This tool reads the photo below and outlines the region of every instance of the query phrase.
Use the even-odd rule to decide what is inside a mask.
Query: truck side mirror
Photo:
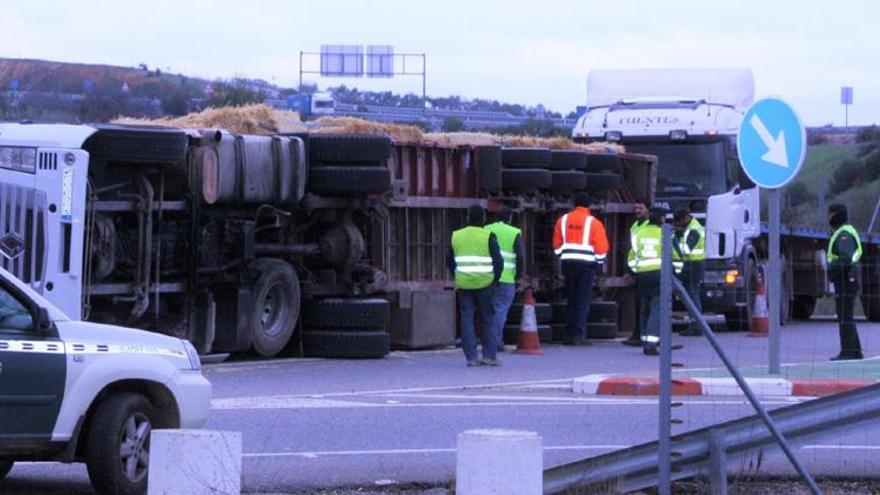
[[[737,180],[741,189],[750,189],[756,187],[756,184],[749,178],[744,169],[741,165],[738,160],[736,161],[737,167]]]
[[[44,335],[51,333],[54,327],[53,321],[50,317],[48,310],[44,307],[39,307],[37,313],[36,319],[34,322],[34,327],[37,333]]]

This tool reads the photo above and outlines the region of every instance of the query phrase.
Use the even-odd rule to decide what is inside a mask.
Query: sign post
[[[848,108],[853,102],[853,87],[843,86],[845,87],[841,87],[841,104],[845,106],[845,129],[849,130],[848,129]]]
[[[759,186],[768,190],[769,214],[769,265],[765,278],[769,283],[770,328],[769,333],[769,373],[780,374],[780,332],[782,281],[783,268],[780,262],[780,210],[779,189],[794,178],[802,166],[806,153],[806,131],[801,121],[791,106],[778,98],[765,98],[754,103],[745,114],[737,138],[737,145],[740,161],[747,175]]]

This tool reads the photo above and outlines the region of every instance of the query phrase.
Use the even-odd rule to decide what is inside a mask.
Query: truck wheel
[[[790,310],[791,312],[791,318],[795,320],[809,320],[811,317],[814,311],[816,303],[816,298],[813,296],[806,296],[802,295],[795,297],[791,304]]]
[[[618,306],[616,302],[612,301],[607,301],[595,300],[591,302],[589,310],[588,319],[589,323],[608,322],[612,322],[616,324],[618,320]]]
[[[14,465],[14,461],[0,461],[0,481],[2,481],[9,473]]]
[[[552,176],[550,170],[538,169],[504,169],[502,172],[502,185],[505,190],[531,191],[550,188],[552,184]]]
[[[271,357],[282,351],[289,341],[296,327],[301,305],[299,280],[296,272],[289,263],[277,259],[265,258],[254,261],[248,268],[261,273],[253,289],[253,305],[249,321],[253,350],[262,357]]]
[[[556,170],[577,170],[581,171],[587,168],[588,159],[586,153],[576,150],[553,150],[551,153],[551,164],[550,168]]]
[[[173,128],[138,126],[127,126],[106,124],[97,126],[98,130],[86,142],[84,147],[90,154],[93,159],[116,162],[163,164],[176,164],[183,163],[186,159],[188,143],[188,137],[182,130]]]
[[[613,339],[617,337],[618,327],[616,322],[593,322],[588,324],[587,329],[587,337],[591,339]]]
[[[502,167],[501,148],[497,146],[479,146],[476,150],[477,168],[479,187],[484,190],[489,190],[496,191],[501,189],[502,185]]]
[[[303,305],[302,312],[302,323],[305,328],[330,328],[363,329],[373,330],[378,329],[384,330],[390,318],[390,306],[387,300],[379,298],[360,299],[328,298],[329,299],[314,300]]]
[[[587,164],[585,168],[586,172],[594,173],[609,172],[615,174],[621,174],[621,167],[620,158],[618,155],[608,154],[590,154],[587,158]]]
[[[615,174],[607,173],[587,173],[586,178],[587,182],[586,189],[592,193],[603,193],[609,190],[617,188],[621,181],[620,176]]]
[[[551,150],[547,148],[502,148],[502,163],[505,167],[518,168],[536,168],[549,167],[552,162],[552,157]]]
[[[749,261],[746,270],[745,278],[746,304],[745,308],[738,308],[732,311],[725,313],[725,318],[727,325],[727,329],[731,331],[751,331],[752,327],[752,317],[758,280],[757,267],[754,262]]]
[[[360,164],[366,163],[372,165],[384,164],[391,157],[392,141],[390,137],[386,136],[355,134],[322,135],[318,134],[311,134],[308,139],[308,146],[310,162],[342,163],[356,162]]]
[[[339,358],[376,359],[386,356],[390,351],[390,336],[387,332],[381,331],[321,330],[319,331],[307,331],[303,333],[303,347],[304,355],[310,357]]]
[[[146,492],[149,461],[150,434],[156,414],[153,406],[146,397],[135,393],[122,393],[111,396],[100,403],[91,421],[86,442],[86,464],[90,479],[97,492],[103,494],[142,495]]]
[[[347,196],[363,194],[379,194],[388,192],[391,188],[391,179],[390,170],[382,167],[360,166],[323,166],[310,168],[307,186],[307,190],[318,194]]]
[[[551,172],[552,176],[551,191],[558,192],[570,192],[585,189],[587,182],[586,174],[582,172],[574,170],[555,170]]]

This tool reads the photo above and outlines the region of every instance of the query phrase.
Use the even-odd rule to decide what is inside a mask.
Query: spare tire
[[[306,357],[341,358],[374,359],[385,357],[390,351],[390,335],[383,331],[362,331],[340,330],[326,331],[303,331],[303,352]]]
[[[380,167],[364,166],[325,166],[321,167],[310,168],[308,181],[306,189],[310,192],[323,195],[332,195],[347,196],[363,194],[378,194],[388,192],[391,188],[391,175],[389,169]]]
[[[588,322],[618,322],[618,307],[617,303],[613,301],[593,300],[590,305],[588,317]]]
[[[616,323],[602,322],[604,323],[589,323],[587,327],[587,337],[591,339],[613,339],[617,337],[618,327]]]
[[[392,147],[392,140],[389,136],[357,134],[309,134],[308,149],[310,162],[327,163],[343,163],[356,162],[360,164],[383,164],[391,157]]]
[[[613,154],[589,154],[587,157],[587,163],[585,169],[585,171],[592,173],[605,172],[610,172],[616,174],[621,174],[621,164],[619,155]]]
[[[302,311],[302,325],[307,328],[333,328],[356,329],[384,329],[387,325],[390,318],[390,306],[387,300],[379,298],[328,298],[303,303]]]
[[[608,173],[588,173],[586,176],[586,189],[592,193],[603,192],[617,188],[620,184],[621,180],[619,175]]]
[[[501,148],[497,146],[478,146],[475,153],[479,188],[483,190],[489,190],[493,191],[500,190],[502,186],[502,167]]]
[[[555,170],[551,172],[552,174],[552,179],[551,190],[557,192],[568,192],[581,190],[586,188],[587,182],[587,178],[585,173],[575,170]]]
[[[504,169],[502,172],[502,183],[503,189],[510,190],[525,191],[529,191],[541,189],[549,189],[552,184],[552,176],[550,170],[538,169]]]
[[[552,160],[551,150],[547,148],[502,148],[502,164],[506,167],[526,168],[541,167],[550,167]]]
[[[588,162],[587,154],[578,150],[553,150],[551,153],[551,169],[560,170],[582,170],[586,169]]]
[[[91,159],[112,162],[142,163],[157,164],[180,164],[186,161],[189,138],[183,130],[174,128],[147,126],[129,126],[109,124],[95,126],[99,130],[86,140],[83,148],[90,153]]]

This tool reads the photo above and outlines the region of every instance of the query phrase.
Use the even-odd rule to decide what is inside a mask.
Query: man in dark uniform
[[[859,289],[858,282],[859,261],[862,255],[862,244],[858,233],[854,227],[848,223],[848,209],[842,204],[831,204],[828,210],[828,220],[833,230],[827,251],[828,273],[833,289],[839,326],[840,353],[830,360],[855,360],[863,358],[858,331],[854,321],[853,312],[855,298]]]

